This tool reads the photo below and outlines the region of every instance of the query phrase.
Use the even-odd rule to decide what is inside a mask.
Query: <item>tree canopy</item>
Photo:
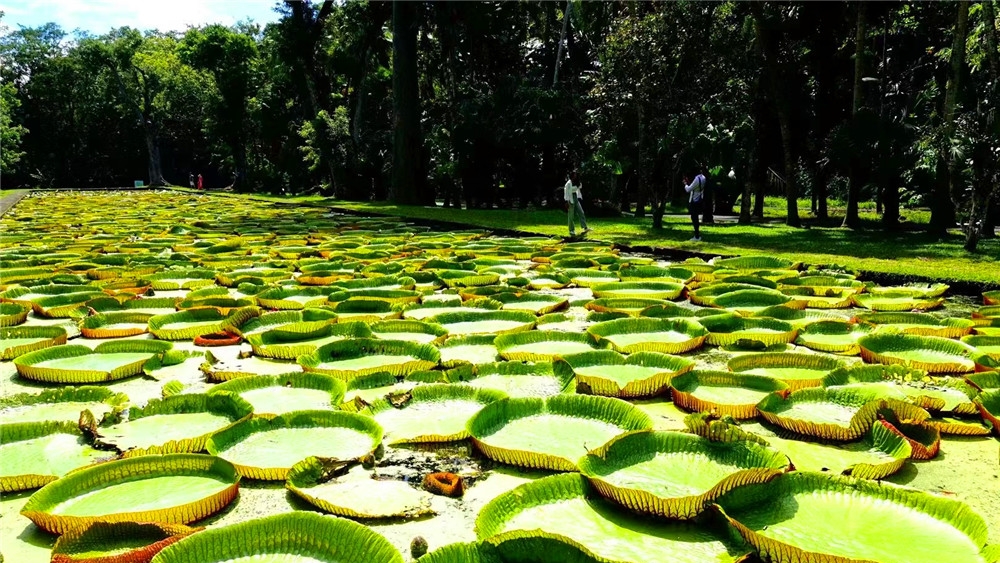
[[[268,24],[210,25],[185,31],[114,29],[103,35],[68,34],[55,25],[0,30],[0,138],[4,187],[117,186],[141,179],[153,185],[186,184],[189,174],[203,174],[208,187],[279,193],[318,192],[344,199],[391,199],[400,203],[503,208],[555,205],[568,170],[579,169],[590,205],[608,212],[650,213],[655,227],[670,207],[684,200],[683,179],[697,169],[707,171],[713,190],[708,215],[737,213],[743,223],[762,217],[764,196],[786,197],[788,225],[801,225],[797,199],[811,200],[811,221],[842,221],[845,227],[862,228],[858,210],[874,202],[884,229],[899,229],[903,207],[930,206],[933,233],[961,225],[970,251],[1000,223],[1000,66],[997,0],[933,2],[611,2],[575,1],[457,2],[289,1],[275,4],[278,20]],[[830,201],[844,202],[843,217],[830,218]]]

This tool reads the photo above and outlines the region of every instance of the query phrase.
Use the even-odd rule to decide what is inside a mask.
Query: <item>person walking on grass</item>
[[[701,242],[699,218],[702,212],[703,204],[703,197],[705,188],[706,180],[704,175],[696,171],[695,179],[689,181],[689,176],[684,176],[685,191],[689,193],[689,211],[694,231],[694,237],[689,241],[696,242]]]
[[[203,178],[202,174],[198,174],[197,179],[197,188],[198,190],[202,190],[204,189],[203,184]]]
[[[578,214],[583,236],[591,230],[587,225],[586,219],[582,205],[582,185],[579,180],[577,171],[572,171],[564,187],[564,194],[565,204],[568,216],[569,237],[575,237],[575,215]]]

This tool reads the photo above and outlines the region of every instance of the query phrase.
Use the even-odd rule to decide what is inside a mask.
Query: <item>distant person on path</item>
[[[706,181],[705,176],[699,172],[695,175],[694,179],[689,182],[689,176],[684,176],[685,191],[689,193],[689,210],[692,223],[694,230],[694,237],[689,241],[696,242],[701,242],[699,217],[702,211],[703,205],[703,197]]]
[[[203,178],[201,174],[198,174],[197,179],[197,188],[198,190],[202,190],[204,189],[203,182]]]
[[[575,214],[579,215],[580,224],[584,235],[590,231],[587,224],[581,200],[582,194],[582,185],[579,180],[577,172],[572,171],[564,187],[564,195],[566,208],[568,215],[568,219],[569,233],[570,237],[575,237]]]
[[[195,189],[195,178],[193,174],[194,173],[189,173],[189,185],[191,189]]]

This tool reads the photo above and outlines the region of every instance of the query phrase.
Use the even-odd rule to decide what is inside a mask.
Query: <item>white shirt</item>
[[[685,186],[685,191],[690,194],[689,202],[699,202],[702,198],[706,178],[701,174],[699,174],[693,179],[691,184]]]
[[[566,202],[572,202],[572,196],[577,195],[578,197],[582,195],[582,184],[573,185],[572,180],[567,180],[567,181],[564,187],[564,197]]]

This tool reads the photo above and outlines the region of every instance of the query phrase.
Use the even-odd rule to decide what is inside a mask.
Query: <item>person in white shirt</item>
[[[572,171],[564,187],[564,196],[566,208],[568,215],[568,224],[570,237],[575,236],[575,215],[579,214],[579,219],[583,234],[587,234],[590,230],[587,224],[581,200],[582,196],[582,185],[579,180],[577,172]]]
[[[689,176],[684,176],[685,191],[689,193],[689,210],[694,231],[694,237],[689,241],[696,242],[701,242],[699,218],[702,212],[703,204],[703,197],[706,180],[705,176],[701,173],[697,173],[693,180],[689,181]]]

